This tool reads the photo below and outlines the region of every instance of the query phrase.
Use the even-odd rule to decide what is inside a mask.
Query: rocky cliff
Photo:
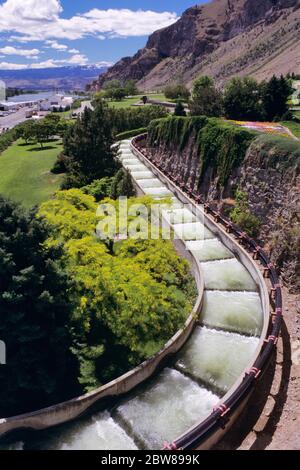
[[[190,84],[200,74],[208,74],[214,76],[221,83],[235,74],[253,75],[260,79],[266,78],[275,73],[300,72],[300,0],[213,0],[212,2],[186,10],[178,22],[153,34],[149,38],[145,48],[138,51],[136,56],[123,58],[92,85],[94,89],[101,88],[104,82],[113,79],[125,80],[131,78],[137,80],[140,88],[146,90],[158,89],[173,81],[182,80]]]

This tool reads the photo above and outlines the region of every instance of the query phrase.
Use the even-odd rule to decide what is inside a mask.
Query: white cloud
[[[41,62],[28,64],[20,64],[4,62],[0,62],[0,69],[7,70],[13,70],[32,69],[51,68],[64,66],[68,66],[68,65],[72,66],[87,65],[88,63],[88,59],[85,55],[81,54],[77,54],[67,59],[58,59],[60,60],[53,59],[49,59]],[[101,66],[104,66],[105,62],[103,62]]]
[[[78,54],[81,52],[79,50],[75,49],[69,49],[68,52],[74,54]]]
[[[87,65],[89,61],[88,59],[85,55],[81,54],[76,54],[71,57],[71,58],[66,61],[67,64],[74,65]]]
[[[28,68],[28,66],[23,64],[19,64],[4,62],[0,62],[0,69],[5,70],[20,70]]]
[[[68,46],[63,44],[58,43],[57,41],[47,40],[46,43],[47,44],[53,49],[57,50],[58,51],[66,51],[68,50]]]
[[[115,64],[112,62],[105,61],[102,61],[98,62],[94,65],[99,68],[104,67],[110,67]]]
[[[39,50],[37,49],[21,49],[10,46],[5,46],[7,47],[0,48],[0,53],[6,55],[13,55],[24,56],[28,58],[34,58],[38,56],[39,52]]]
[[[18,41],[24,42],[36,40],[59,39],[65,39],[74,40],[89,36],[101,37],[118,37],[141,36],[148,35],[156,30],[174,23],[178,18],[175,13],[167,12],[156,12],[148,10],[146,11],[141,10],[135,11],[128,9],[112,9],[102,10],[95,8],[83,14],[67,18],[59,17],[62,10],[62,6],[58,0],[6,0],[0,7],[0,31],[7,32],[18,33]]]

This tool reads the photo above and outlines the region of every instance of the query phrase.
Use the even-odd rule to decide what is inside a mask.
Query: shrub
[[[51,173],[56,174],[62,174],[67,172],[67,167],[69,158],[63,153],[59,153],[61,154],[58,156],[56,161],[52,169],[51,168]]]
[[[164,89],[164,93],[167,99],[175,100],[179,100],[178,99],[187,101],[188,100],[190,96],[190,92],[186,86],[182,84],[171,84],[173,85],[169,85]]]
[[[152,120],[165,117],[168,115],[168,111],[164,107],[160,106],[156,106],[152,105],[152,106],[130,108],[122,109],[118,109],[114,108],[108,110],[108,115],[112,124],[114,134],[119,134],[124,132],[147,127]]]
[[[175,110],[174,113],[175,116],[180,116],[184,117],[186,116],[186,112],[183,104],[182,101],[178,100],[176,104]]]
[[[86,186],[80,189],[84,192],[84,193],[92,196],[95,198],[96,202],[98,202],[110,196],[111,193],[112,183],[115,179],[113,178],[106,177],[98,180],[93,181],[91,184]]]
[[[243,230],[251,237],[257,237],[259,233],[261,224],[260,220],[253,214],[251,212],[249,206],[247,194],[245,192],[238,190],[236,193],[236,205],[234,209],[230,212],[230,216],[233,222],[237,225]]]

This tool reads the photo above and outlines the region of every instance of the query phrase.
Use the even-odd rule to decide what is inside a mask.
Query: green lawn
[[[300,124],[299,124],[295,122],[289,121],[284,121],[286,122],[281,122],[281,124],[288,128],[294,135],[300,139]]]
[[[62,179],[62,175],[53,175],[50,171],[58,155],[62,149],[62,144],[60,141],[50,142],[45,144],[45,148],[41,150],[38,144],[33,144],[25,145],[22,141],[18,141],[11,146],[0,155],[0,193],[18,202],[22,202],[24,206],[29,207],[41,203],[50,198],[59,187]]]
[[[121,108],[126,108],[140,101],[141,97],[146,95],[148,98],[160,101],[170,101],[166,99],[164,94],[145,94],[145,95],[141,94],[136,96],[132,98],[127,98],[121,101],[108,101],[108,103],[110,107]]]

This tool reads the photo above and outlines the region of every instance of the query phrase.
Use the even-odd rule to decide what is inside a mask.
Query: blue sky
[[[12,69],[52,67],[61,65],[110,64],[115,62],[121,57],[134,54],[137,50],[145,45],[148,35],[159,28],[167,26],[175,22],[185,9],[194,5],[196,1],[190,0],[163,0],[159,1],[115,0],[0,0],[0,69]],[[197,4],[207,2],[203,0]]]

